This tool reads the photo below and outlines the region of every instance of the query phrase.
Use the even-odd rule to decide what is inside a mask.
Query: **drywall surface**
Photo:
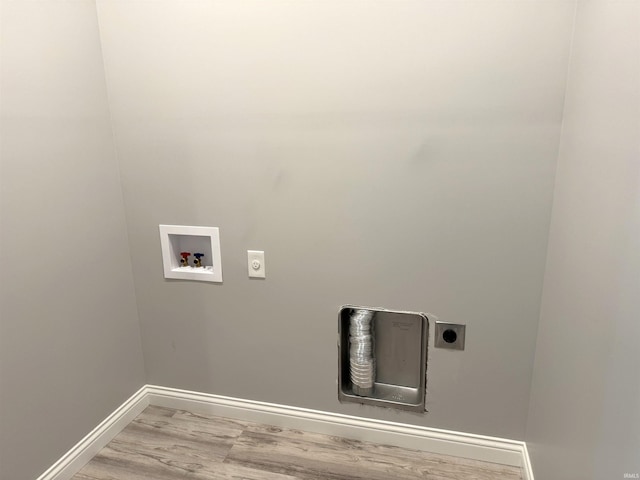
[[[145,379],[121,192],[110,125],[95,5],[88,1],[2,1],[1,218],[0,419],[0,479],[5,480],[33,480],[141,386]]]
[[[635,478],[640,474],[640,372],[638,368],[638,339],[640,335],[640,252],[638,248],[640,241],[640,2],[613,2],[595,1],[579,3],[570,73],[552,220],[527,434],[536,480],[597,480]]]
[[[572,2],[286,1],[218,1],[162,2],[98,0],[98,13],[122,176],[148,382],[258,400],[512,438],[524,437],[574,6]],[[337,403],[337,311],[345,303],[429,312],[468,326],[465,352],[431,351],[428,386],[428,414],[411,414]],[[163,279],[158,224],[220,226],[224,281],[219,285]],[[246,262],[248,248],[266,251],[267,279],[249,280]]]

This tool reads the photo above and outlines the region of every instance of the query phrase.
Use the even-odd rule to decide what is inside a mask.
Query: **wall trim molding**
[[[426,451],[522,467],[524,480],[534,480],[527,448],[525,442],[379,420],[289,406],[190,391],[146,384],[44,473],[37,480],[68,480],[131,421],[149,405],[186,410],[202,414],[216,415],[314,432]]]
[[[149,405],[147,386],[143,386],[81,440],[40,476],[36,480],[68,480],[75,474]]]

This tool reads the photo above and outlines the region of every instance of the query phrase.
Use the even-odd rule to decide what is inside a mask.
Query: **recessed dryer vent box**
[[[222,282],[222,275],[219,230],[217,227],[184,226],[171,225],[159,225],[163,262],[164,278],[216,282]],[[185,265],[180,264],[183,258],[182,253],[190,255],[184,258]],[[199,256],[199,264],[195,263]]]
[[[419,412],[425,412],[426,373],[428,334],[429,323],[427,316],[421,313],[385,310],[385,309],[347,305],[340,308],[338,327],[339,372],[338,377],[339,390],[338,395],[340,401],[374,405]],[[355,383],[354,376],[354,351],[368,348],[357,344],[357,339],[349,335],[356,330],[353,319],[355,312],[365,310],[373,313],[371,333],[372,341],[371,355],[375,360],[373,388],[362,388]],[[359,375],[356,368],[355,375]]]

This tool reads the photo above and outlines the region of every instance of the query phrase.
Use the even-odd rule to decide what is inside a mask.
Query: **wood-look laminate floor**
[[[89,462],[72,480],[174,480],[178,479],[217,480],[411,480],[418,479],[441,480],[522,480],[521,468],[447,456],[277,427],[151,406],[144,411]]]

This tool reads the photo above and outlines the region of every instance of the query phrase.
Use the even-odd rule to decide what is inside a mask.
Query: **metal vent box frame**
[[[346,305],[339,310],[338,335],[339,368],[338,377],[338,397],[340,402],[352,402],[420,412],[425,412],[427,350],[429,321],[425,314],[420,313],[388,310],[384,309]],[[373,323],[373,350],[376,363],[375,381],[372,393],[366,396],[355,395],[350,377],[349,334],[350,317],[355,310],[366,310],[374,312]]]

